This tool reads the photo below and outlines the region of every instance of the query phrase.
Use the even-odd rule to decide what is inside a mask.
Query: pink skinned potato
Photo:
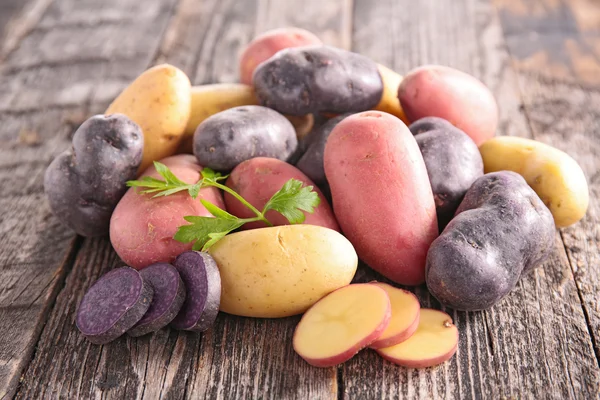
[[[412,70],[403,79],[398,89],[398,97],[402,107],[409,121],[413,122],[425,117],[439,117],[447,120],[470,136],[478,146],[495,135],[498,122],[498,107],[494,97],[489,88],[476,78],[466,73],[449,67],[436,65],[426,65]]]
[[[434,200],[425,165],[418,146],[412,134],[401,120],[387,113],[376,111],[367,111],[345,118],[333,130],[326,144],[324,158],[325,173],[331,189],[334,213],[345,235],[354,246],[360,258],[372,268],[397,283],[408,285],[418,285],[425,281],[425,264],[428,248],[438,234],[436,211]]]
[[[163,262],[172,263],[179,254],[192,249],[192,243],[181,243],[173,239],[178,227],[188,223],[182,218],[189,215],[198,216],[207,216],[211,215],[199,201],[201,199],[207,200],[223,209],[225,204],[217,188],[202,188],[197,199],[192,199],[186,190],[166,197],[152,198],[152,194],[141,194],[139,188],[132,187],[128,190],[115,209],[112,216],[110,226],[110,240],[116,252],[126,264],[138,270],[157,262]],[[176,155],[161,160],[178,178],[187,183],[194,183],[199,180],[201,168],[193,155]],[[142,175],[162,179],[152,165]]]
[[[324,227],[339,231],[340,229],[332,210],[325,197],[313,182],[297,168],[283,161],[274,158],[258,157],[242,162],[232,171],[226,185],[238,193],[260,211],[270,198],[291,178],[304,182],[304,186],[313,186],[313,190],[319,195],[321,201],[312,214],[305,213],[306,219],[304,224],[315,225]],[[228,212],[241,218],[253,217],[256,215],[239,201],[226,192],[224,198]],[[266,213],[266,218],[276,226],[291,225],[286,218],[278,212],[272,210]],[[255,222],[244,225],[241,229],[254,229],[267,226],[262,222]]]
[[[270,30],[261,34],[252,40],[244,50],[240,58],[240,79],[241,83],[252,85],[252,76],[257,66],[264,61],[270,58],[279,51],[288,48],[312,45],[319,45],[323,43],[319,38],[310,32],[303,29],[290,27]]]

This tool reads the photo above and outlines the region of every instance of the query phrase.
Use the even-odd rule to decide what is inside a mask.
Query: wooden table
[[[599,0],[243,0],[3,0],[0,4],[0,216],[0,398],[38,399],[45,398],[177,399],[184,398],[319,399],[436,398],[595,399],[599,397],[600,313],[600,6]],[[446,64],[474,74],[493,89],[501,108],[500,134],[530,137],[553,145],[572,155],[582,166],[590,183],[591,201],[587,217],[575,226],[557,231],[554,255],[543,267],[524,277],[509,297],[487,312],[450,312],[461,332],[460,346],[454,359],[434,369],[408,370],[384,361],[371,351],[364,351],[342,366],[322,369],[310,367],[293,352],[290,339],[298,318],[267,320],[220,315],[214,328],[202,335],[166,329],[139,339],[124,337],[106,346],[90,345],[74,326],[75,310],[87,286],[119,262],[107,239],[82,239],[63,227],[50,212],[41,186],[45,168],[54,157],[69,146],[70,136],[84,119],[103,110],[122,88],[148,66],[167,61],[183,69],[195,84],[236,81],[239,50],[258,32],[285,25],[304,27],[318,34],[327,43],[360,52],[402,73],[422,63]],[[440,307],[422,286],[414,289],[424,306]],[[362,267],[356,281],[371,279],[376,275]]]

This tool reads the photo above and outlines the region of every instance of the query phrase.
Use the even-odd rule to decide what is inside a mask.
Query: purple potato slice
[[[219,271],[216,263],[212,257],[206,252],[187,251],[178,256],[173,265],[178,271],[186,287],[186,299],[180,312],[171,323],[171,326],[177,329],[201,332],[205,331],[213,325],[219,311],[221,291],[221,281]]]
[[[144,280],[150,283],[154,292],[154,296],[146,313],[136,325],[127,332],[130,336],[135,337],[141,336],[158,330],[166,326],[174,319],[181,309],[186,296],[185,291],[185,287],[177,269],[170,264],[166,263],[155,263],[141,270],[140,274]]]
[[[147,311],[153,298],[153,289],[149,282],[145,281],[138,271],[129,267],[120,267],[112,270],[101,277],[88,289],[81,302],[77,313],[76,324],[78,328],[89,341],[95,344],[105,344],[119,337],[137,323]]]

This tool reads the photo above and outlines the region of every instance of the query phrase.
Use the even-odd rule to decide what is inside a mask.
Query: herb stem
[[[264,221],[268,226],[273,226],[271,222],[267,220],[263,213],[257,209],[236,192],[230,188],[215,181],[210,181],[209,185],[220,189],[230,194],[240,201],[243,204],[255,213],[257,217],[250,219],[251,221],[246,222]]]

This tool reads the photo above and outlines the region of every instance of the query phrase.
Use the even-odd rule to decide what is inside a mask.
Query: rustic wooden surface
[[[471,398],[592,399],[600,397],[600,139],[600,3],[595,0],[381,0],[306,0],[301,3],[284,0],[144,0],[4,0],[0,5],[0,177],[4,183],[0,196],[0,367],[0,399],[81,398],[150,399],[161,398],[339,398]],[[410,371],[384,361],[368,350],[338,368],[317,369],[306,365],[291,349],[291,335],[298,318],[263,320],[220,315],[214,328],[202,335],[167,330],[138,339],[124,337],[106,346],[90,345],[74,328],[74,312],[84,292],[96,278],[120,262],[106,239],[82,239],[63,227],[50,212],[42,188],[43,173],[50,160],[67,147],[72,133],[85,118],[101,111],[128,82],[150,65],[167,61],[182,68],[195,84],[236,81],[239,50],[258,32],[285,25],[301,26],[315,32],[328,43],[361,52],[401,73],[423,63],[442,63],[475,74],[493,89],[502,110],[499,133],[531,137],[556,146],[577,158],[587,175],[591,193],[590,209],[583,222],[557,232],[555,253],[543,267],[524,277],[510,296],[491,310],[477,313],[451,312],[462,336],[457,356],[440,367]],[[423,286],[414,289],[424,306],[440,307]],[[382,279],[362,267],[355,280]]]

